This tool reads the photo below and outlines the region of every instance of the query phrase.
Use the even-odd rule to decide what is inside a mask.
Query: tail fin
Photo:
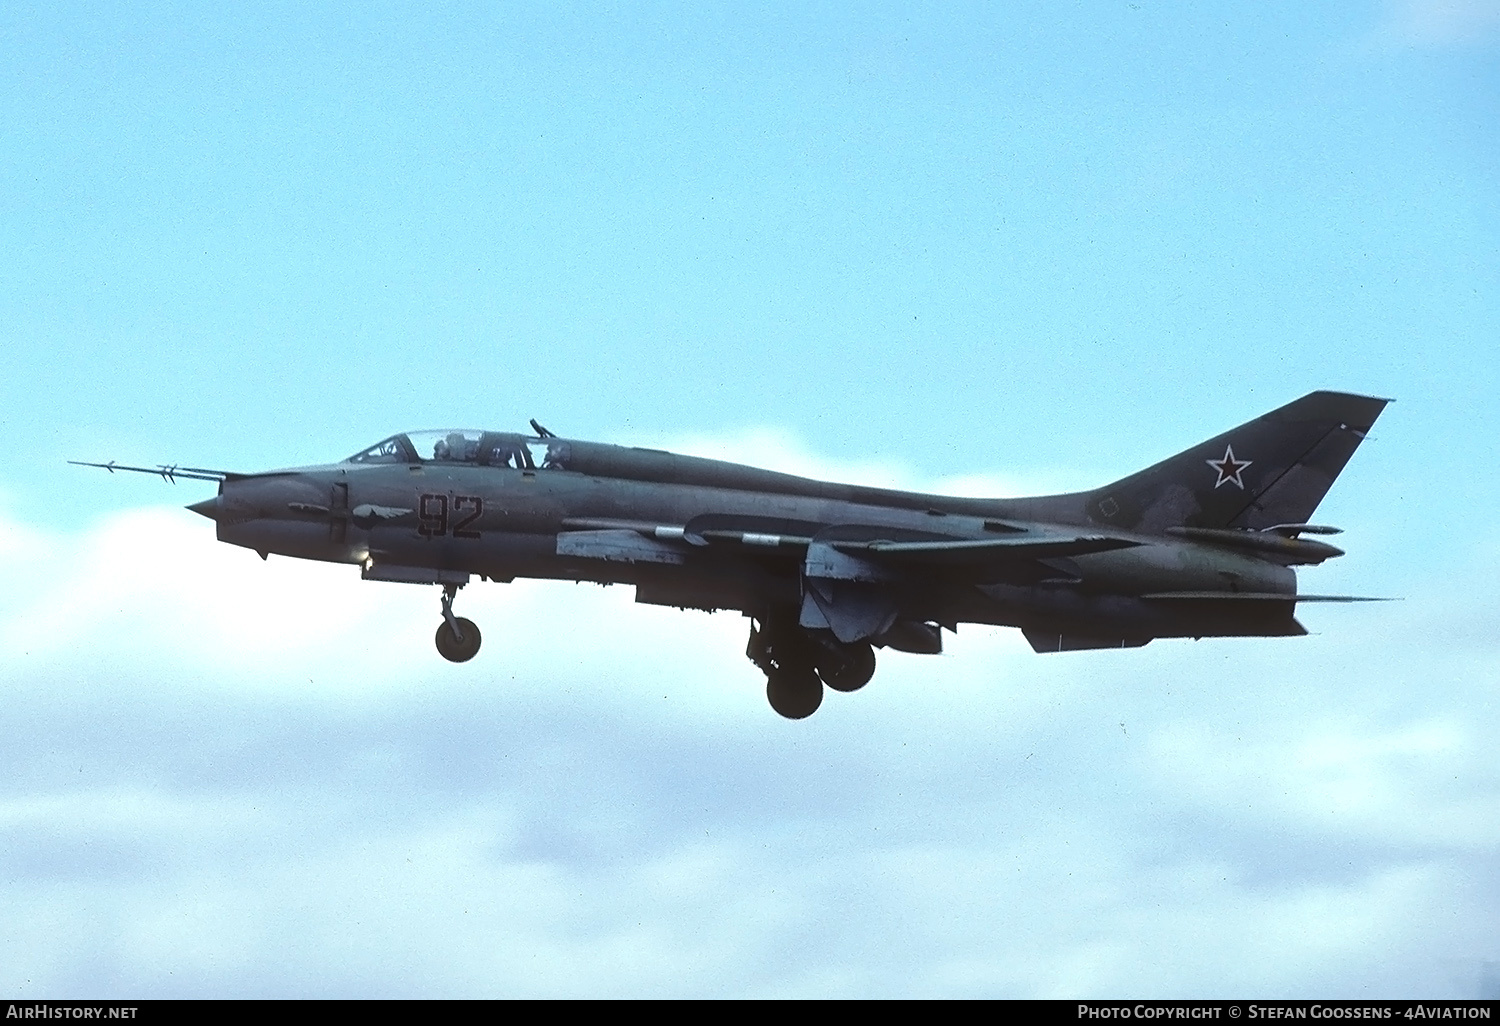
[[[1092,522],[1130,529],[1157,532],[1173,526],[1262,529],[1280,524],[1306,523],[1389,400],[1319,390],[1088,495],[1086,509]]]

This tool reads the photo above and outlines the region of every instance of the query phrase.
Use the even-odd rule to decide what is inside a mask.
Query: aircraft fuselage
[[[855,691],[874,674],[876,647],[931,654],[942,650],[941,632],[966,622],[1020,627],[1036,651],[1135,647],[1163,637],[1296,635],[1306,633],[1294,616],[1298,602],[1353,599],[1299,594],[1293,567],[1318,564],[1342,551],[1306,536],[1338,532],[1307,522],[1388,401],[1343,393],[1315,392],[1136,473],[1092,491],[1018,499],[960,498],[818,481],[728,462],[556,437],[533,422],[536,435],[460,430],[397,434],[339,463],[253,475],[195,468],[98,466],[219,482],[219,495],[189,507],[216,521],[219,540],[261,553],[359,565],[365,579],[442,585],[442,618],[436,646],[449,661],[467,662],[481,646],[478,626],[452,613],[456,592],[474,576],[496,581],[536,578],[632,585],[638,602],[710,610],[737,610],[754,619],[746,655],[766,674],[770,704],[786,717],[801,718],[817,708],[824,688]]]
[[[636,586],[642,602],[702,609],[733,609],[764,619],[776,607],[801,603],[801,547],[767,544],[663,544],[679,529],[706,515],[753,522],[782,521],[804,526],[859,525],[913,535],[968,539],[992,537],[985,524],[999,522],[1041,532],[1074,530],[1076,524],[1019,520],[1029,501],[969,500],[909,493],[886,493],[901,506],[792,494],[767,494],[720,487],[606,479],[569,471],[470,466],[367,466],[329,465],[226,481],[219,500],[218,539],[264,553],[361,565],[368,577],[422,581],[426,569],[436,584],[466,574],[501,581],[529,578],[591,581]],[[1035,621],[1082,618],[1097,628],[1095,634],[1148,637],[1295,633],[1287,606],[1272,615],[1174,609],[1140,598],[1144,594],[1241,592],[1295,598],[1297,581],[1291,568],[1238,552],[1183,539],[1115,531],[1135,546],[1068,557],[1074,566],[1040,581],[1014,581],[998,570],[983,580],[937,568],[903,575],[898,619],[951,625],[968,622],[1020,627]],[[586,556],[559,553],[559,541],[590,530],[634,532],[642,547]]]

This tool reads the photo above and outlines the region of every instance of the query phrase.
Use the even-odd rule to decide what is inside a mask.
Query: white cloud
[[[1400,606],[1318,609],[1321,636],[1297,640],[1160,642],[1139,651],[1036,657],[1014,632],[965,627],[941,659],[885,654],[878,679],[858,695],[831,695],[812,720],[789,724],[766,709],[759,676],[743,656],[744,620],[634,605],[630,589],[534,582],[465,588],[459,604],[485,630],[485,648],[472,663],[451,667],[432,653],[436,589],[360,582],[355,569],[256,556],[212,541],[212,525],[178,509],[133,510],[71,533],[0,519],[0,573],[11,583],[0,606],[0,779],[0,917],[27,926],[0,937],[0,986],[19,995],[976,995],[1473,993],[1481,963],[1500,952],[1491,855],[1500,785],[1487,757],[1500,739],[1480,709],[1494,683],[1471,651],[1418,645],[1396,627],[1445,612],[1420,597]]]
[[[1500,40],[1500,0],[1390,0],[1379,35],[1392,42],[1425,47],[1446,47],[1483,45]]]
[[[637,444],[686,454],[738,462],[814,479],[964,497],[1005,497],[1047,494],[1091,485],[1072,484],[1065,474],[1016,476],[980,470],[959,475],[937,474],[930,468],[916,468],[881,460],[834,460],[811,452],[797,439],[783,431],[761,428],[728,435],[647,438]],[[936,459],[939,454],[935,449],[933,467],[953,465],[953,459]]]

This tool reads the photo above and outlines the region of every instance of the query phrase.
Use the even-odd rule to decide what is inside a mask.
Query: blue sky
[[[1,426],[20,444],[0,475],[1,915],[31,929],[0,941],[0,989],[19,994],[1348,995],[1500,992],[1494,634],[1500,491],[1488,457],[1498,418],[1500,7],[1490,0],[1194,6],[1135,3],[892,6],[306,5],[7,5],[0,15]],[[888,657],[874,686],[791,725],[766,711],[739,619],[636,608],[626,590],[521,583],[462,595],[489,640],[474,664],[437,665],[432,594],[224,548],[183,505],[205,492],[68,468],[70,457],[257,469],[338,459],[398,429],[451,425],[520,428],[533,416],[563,435],[655,444],[852,480],[1021,494],[1109,481],[1317,387],[1397,398],[1318,515],[1345,528],[1349,557],[1307,574],[1308,589],[1404,596],[1389,606],[1308,611],[1308,640],[1161,642],[1137,652],[1036,658],[1013,632],[965,629],[941,660]]]

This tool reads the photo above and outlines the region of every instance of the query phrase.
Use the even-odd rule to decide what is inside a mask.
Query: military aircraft
[[[1156,638],[1305,635],[1294,614],[1298,602],[1363,601],[1355,597],[1298,595],[1294,566],[1319,564],[1343,551],[1311,537],[1340,533],[1308,520],[1389,400],[1320,390],[1130,476],[1091,491],[1014,499],[958,498],[819,481],[722,461],[558,437],[532,420],[532,435],[471,429],[396,434],[337,463],[253,474],[178,466],[83,465],[219,483],[217,495],[186,507],[216,522],[218,540],[268,554],[359,565],[364,579],[442,586],[436,649],[451,662],[469,661],[480,649],[480,629],[452,611],[456,593],[474,576],[503,583],[522,577],[633,584],[638,602],[701,610],[738,610],[752,620],[746,656],[766,675],[768,700],[777,713],[796,720],[817,710],[825,688],[852,693],[872,679],[878,647],[928,655],[942,651],[941,631],[965,622],[1019,627],[1036,652],[1139,647]]]

